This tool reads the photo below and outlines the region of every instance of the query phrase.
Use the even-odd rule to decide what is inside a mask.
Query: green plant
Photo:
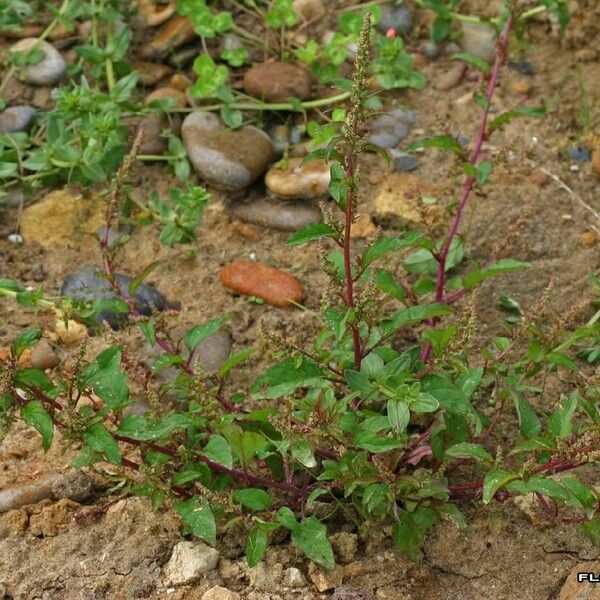
[[[9,358],[0,365],[0,419],[7,428],[20,418],[38,430],[47,449],[57,428],[80,453],[75,464],[85,466],[108,460],[130,492],[150,496],[157,507],[167,503],[180,516],[185,530],[213,545],[221,529],[238,523],[247,529],[246,554],[250,566],[261,560],[273,531],[284,528],[308,558],[330,569],[335,560],[323,520],[314,513],[318,501],[328,515],[348,510],[365,521],[393,523],[393,537],[398,547],[417,561],[426,532],[442,519],[450,519],[462,528],[467,525],[458,505],[463,500],[504,501],[515,495],[534,494],[548,518],[559,519],[558,509],[597,541],[600,529],[598,492],[590,485],[563,473],[599,461],[599,380],[576,357],[583,344],[598,345],[597,314],[584,326],[572,328],[575,314],[555,318],[549,312],[546,295],[509,330],[478,349],[474,344],[475,315],[467,302],[463,317],[440,322],[454,313],[453,306],[487,278],[527,268],[527,264],[508,259],[464,268],[465,248],[457,232],[473,189],[486,184],[492,165],[481,158],[483,140],[509,120],[528,111],[504,113],[489,121],[490,109],[514,16],[507,16],[484,94],[476,101],[482,112],[477,139],[468,157],[455,139],[441,136],[418,142],[418,146],[453,151],[465,172],[464,186],[447,234],[439,241],[414,230],[391,238],[377,235],[358,251],[352,244],[351,235],[361,177],[359,156],[370,149],[363,128],[371,113],[367,93],[371,24],[367,15],[360,33],[349,108],[337,114],[312,157],[331,161],[331,195],[337,207],[325,208],[325,223],[306,226],[287,240],[291,246],[317,242],[329,284],[323,295],[322,326],[308,345],[301,335],[264,332],[265,342],[276,362],[240,392],[228,378],[253,353],[251,348],[232,355],[216,372],[202,373],[194,363],[193,350],[224,323],[222,318],[192,327],[180,341],[171,339],[161,320],[141,315],[115,280],[112,263],[119,246],[109,249],[108,240],[140,142],[140,136],[113,180],[108,200],[105,234],[101,240],[104,273],[149,344],[162,350],[144,377],[144,395],[157,398],[147,414],[124,414],[134,395],[128,379],[145,366],[121,346],[111,346],[86,365],[82,360],[74,371],[50,376],[37,369],[19,367],[18,357],[39,339],[40,331],[29,331],[14,341]],[[146,208],[171,229],[165,241],[186,241],[198,220],[185,214],[190,203],[196,209],[206,201],[203,192],[194,189],[189,196],[176,191],[169,202],[152,200]],[[15,281],[0,280],[0,294],[14,299],[23,306],[55,310],[72,318],[84,307],[45,298],[41,290],[27,291]],[[417,342],[398,345],[397,334],[411,327]],[[176,378],[162,384],[157,375],[168,367],[177,368]],[[169,391],[178,399],[171,409],[158,400]],[[97,400],[90,406],[77,401],[93,394]],[[134,280],[140,283],[153,265]],[[407,276],[396,276],[403,263]],[[516,417],[519,431],[509,430]]]

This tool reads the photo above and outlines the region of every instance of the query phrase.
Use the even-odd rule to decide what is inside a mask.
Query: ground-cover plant
[[[454,307],[489,277],[527,268],[527,264],[505,258],[452,276],[452,288],[447,278],[458,262],[460,222],[475,187],[484,185],[493,166],[480,157],[484,140],[509,119],[529,111],[508,111],[489,121],[490,108],[516,14],[508,13],[483,95],[477,100],[482,113],[476,139],[468,157],[454,138],[440,136],[419,142],[420,147],[447,148],[458,156],[465,173],[464,186],[447,233],[440,241],[414,231],[391,237],[377,235],[358,251],[350,238],[357,209],[361,153],[371,150],[364,137],[364,124],[370,116],[367,85],[371,27],[368,15],[361,29],[348,111],[327,126],[329,143],[311,155],[331,160],[331,195],[340,212],[325,206],[325,223],[304,228],[287,240],[290,245],[317,243],[330,284],[322,296],[323,327],[309,345],[292,331],[286,338],[265,330],[263,338],[277,360],[245,390],[232,389],[227,377],[250,356],[251,348],[235,354],[215,373],[203,373],[190,357],[197,345],[220,328],[223,318],[195,326],[179,341],[170,338],[158,319],[141,316],[114,276],[113,261],[119,246],[109,247],[109,235],[116,222],[140,137],[114,179],[108,196],[106,226],[102,239],[103,271],[119,297],[117,309],[128,312],[149,343],[163,350],[147,372],[123,346],[110,346],[87,365],[82,359],[74,371],[50,376],[40,370],[18,366],[19,356],[40,338],[40,330],[28,331],[13,342],[11,357],[0,366],[0,418],[7,429],[19,418],[37,428],[47,449],[58,429],[63,440],[80,451],[75,464],[82,467],[108,460],[134,493],[150,496],[156,506],[169,505],[180,515],[186,531],[214,544],[218,532],[239,523],[247,528],[247,562],[253,566],[262,558],[273,530],[288,529],[293,542],[312,560],[331,569],[335,563],[326,528],[338,512],[360,521],[391,521],[396,545],[416,560],[428,529],[444,518],[466,527],[459,503],[466,500],[504,501],[515,495],[534,494],[547,517],[577,522],[597,541],[599,537],[598,494],[593,487],[565,473],[598,460],[598,378],[577,355],[598,343],[597,316],[575,329],[576,312],[553,319],[545,296],[508,331],[482,347],[474,346],[475,317],[468,301],[453,319]],[[44,298],[41,291],[26,291],[16,281],[0,280],[0,294],[14,297],[22,306],[57,310],[73,317],[84,307]],[[127,414],[136,394],[156,398],[146,414]],[[167,223],[180,223],[167,206],[153,200],[148,206]],[[162,386],[154,377],[169,367],[176,367],[178,376]],[[415,343],[402,344],[398,335],[410,328],[418,337]],[[399,257],[409,275],[399,277]],[[131,283],[139,286],[148,269]],[[193,196],[200,205],[205,197],[199,192]],[[186,242],[185,227],[176,241]],[[170,392],[170,404],[160,402]]]

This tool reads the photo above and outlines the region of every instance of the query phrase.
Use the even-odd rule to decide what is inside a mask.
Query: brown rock
[[[236,592],[231,591],[221,586],[215,586],[206,591],[202,596],[201,600],[240,600],[241,596]]]
[[[283,308],[289,308],[293,306],[292,302],[299,303],[303,296],[302,286],[296,278],[280,270],[262,263],[239,259],[225,266],[219,273],[219,278],[222,284],[239,294],[259,297],[269,304]]]
[[[37,243],[46,249],[58,246],[65,246],[73,242],[76,232],[93,233],[102,225],[105,219],[105,206],[103,201],[97,197],[84,198],[79,195],[73,195],[66,189],[53,191],[42,200],[26,208],[23,212],[20,228],[20,232],[26,243]]]
[[[260,234],[257,229],[248,223],[244,223],[238,220],[234,220],[232,223],[233,230],[240,234],[243,238],[253,241],[259,241],[261,238]]]
[[[452,66],[443,74],[435,79],[434,84],[435,88],[441,91],[447,91],[457,86],[461,81],[466,71],[466,63],[458,62]]]
[[[580,235],[580,239],[583,246],[590,248],[595,246],[598,242],[598,238],[597,234],[593,231],[589,231],[589,230]]]
[[[59,364],[59,359],[50,345],[46,340],[42,339],[31,349],[31,362],[32,366],[43,370],[52,368]]]
[[[277,164],[270,168],[265,177],[265,184],[268,190],[277,197],[288,199],[315,198],[329,193],[330,173],[330,168],[327,162],[321,159],[312,160],[302,165],[302,158],[291,158],[286,161],[285,168],[280,168]]]
[[[178,48],[193,39],[196,35],[193,27],[190,21],[184,17],[176,16],[169,21],[161,28],[150,42],[141,49],[141,56],[146,59],[159,59],[163,58],[172,50]]]
[[[600,574],[600,561],[595,561],[591,562],[587,561],[576,565],[569,573],[561,589],[559,596],[559,600],[600,600],[600,585],[587,582],[579,582],[577,578],[577,574],[582,572]]]
[[[302,66],[280,62],[268,62],[251,67],[244,76],[243,84],[245,92],[251,96],[271,102],[283,102],[292,96],[305,101],[311,97],[312,85],[312,74]]]
[[[293,0],[292,7],[297,14],[305,21],[310,21],[318,19],[324,16],[326,12],[322,0]]]
[[[592,168],[595,173],[600,176],[600,150],[596,149],[592,151]]]
[[[166,22],[175,12],[175,2],[164,4],[155,3],[151,0],[137,0],[138,14],[143,18],[145,25],[152,27],[160,25]]]
[[[179,73],[175,73],[172,77],[170,81],[170,87],[177,89],[184,92],[192,85],[192,81],[187,77],[183,74]]]
[[[150,87],[156,85],[157,83],[171,74],[172,69],[166,65],[159,63],[155,63],[140,61],[134,61],[132,65],[134,69],[138,72],[139,81],[141,85]]]
[[[80,509],[80,505],[68,499],[62,499],[57,502],[43,507],[40,512],[31,514],[29,524],[31,534],[37,537],[50,537],[58,535],[60,531],[66,528],[72,520],[75,513]]]
[[[322,592],[333,589],[339,586],[343,583],[344,573],[343,567],[337,566],[332,570],[327,570],[311,562],[309,563],[308,574],[310,579],[320,593]]]
[[[535,185],[539,187],[543,187],[547,184],[549,180],[549,176],[545,172],[540,169],[534,169],[530,174],[530,181]]]
[[[511,88],[514,93],[522,95],[526,95],[530,93],[532,89],[532,83],[531,78],[527,77],[519,77],[511,82]]]
[[[68,346],[80,344],[87,338],[87,329],[84,325],[73,320],[69,320],[65,325],[64,319],[58,319],[55,324],[55,331],[59,340],[64,344]]]
[[[155,90],[146,96],[145,101],[147,105],[154,101],[159,101],[168,99],[172,99],[173,103],[175,107],[182,108],[187,105],[187,101],[186,94],[180,90],[170,87],[163,87]]]
[[[367,238],[375,234],[377,228],[369,215],[360,213],[356,215],[351,231],[351,238],[356,239]]]

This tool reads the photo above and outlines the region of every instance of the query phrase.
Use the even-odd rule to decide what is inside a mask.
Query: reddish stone
[[[259,297],[269,304],[287,309],[293,306],[292,302],[298,303],[302,300],[303,294],[300,282],[294,277],[278,269],[269,266],[263,263],[254,262],[249,260],[237,260],[225,266],[220,272],[219,277],[222,284],[240,294]]]

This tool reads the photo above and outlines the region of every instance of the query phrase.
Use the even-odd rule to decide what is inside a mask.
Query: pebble
[[[277,125],[270,128],[268,132],[273,145],[274,151],[278,156],[281,156],[290,149],[290,146],[300,144],[303,138],[303,132],[299,126],[295,125],[290,126],[286,125]]]
[[[23,243],[24,241],[21,235],[20,234],[12,233],[7,236],[7,239],[10,243],[18,245]]]
[[[313,78],[309,71],[302,66],[283,62],[267,62],[253,66],[246,72],[243,82],[244,91],[251,96],[270,102],[285,102],[291,97],[307,100],[311,97]]]
[[[36,344],[35,344],[31,350],[31,363],[33,367],[44,370],[53,368],[59,364],[59,359],[48,341],[42,339]]]
[[[329,538],[333,549],[337,558],[342,564],[346,564],[352,562],[355,558],[358,546],[358,535],[343,531],[331,535]]]
[[[206,591],[202,596],[200,600],[241,600],[241,596],[236,592],[231,591],[221,586],[215,586]]]
[[[284,570],[283,577],[283,582],[285,587],[292,588],[298,588],[305,587],[307,584],[305,577],[299,569],[294,567],[290,567]]]
[[[467,68],[466,64],[462,62],[458,62],[452,66],[444,73],[436,78],[433,83],[435,88],[441,91],[448,91],[459,85],[463,78]]]
[[[589,248],[594,247],[598,242],[598,235],[593,231],[588,230],[581,234],[580,239],[583,246]]]
[[[199,343],[194,352],[192,360],[190,364],[194,365],[198,364],[201,370],[205,373],[212,373],[218,371],[228,359],[230,355],[232,347],[232,340],[230,332],[226,329],[219,329],[218,331],[203,340]]]
[[[58,338],[62,343],[68,346],[80,345],[87,337],[87,328],[82,324],[73,320],[68,320],[66,324],[62,318],[58,318],[55,323],[55,331]]]
[[[494,29],[487,24],[483,24],[462,22],[462,32],[461,45],[464,52],[477,56],[490,63],[495,59],[496,49],[496,42]]]
[[[220,555],[217,550],[200,542],[181,541],[174,548],[170,559],[165,568],[164,572],[166,585],[186,585],[197,581],[203,574],[216,569]]]
[[[433,41],[429,40],[423,40],[419,46],[419,51],[427,57],[428,59],[433,60],[439,56],[440,50],[438,46]]]
[[[530,174],[529,178],[531,182],[539,187],[544,187],[548,183],[550,178],[545,172],[540,169],[534,169]]]
[[[527,77],[519,77],[511,82],[511,88],[514,93],[522,95],[526,95],[530,93],[533,87],[532,83],[531,78]]]
[[[27,132],[31,128],[37,111],[34,107],[26,105],[20,105],[16,106],[11,106],[0,113],[0,133],[6,133]]]
[[[171,87],[163,87],[155,90],[146,96],[145,103],[147,105],[154,101],[163,101],[169,99],[171,99],[173,107],[184,108],[187,104],[187,98],[185,93],[178,89]]]
[[[405,4],[396,7],[389,4],[384,4],[381,9],[381,18],[377,25],[378,30],[385,35],[391,28],[404,37],[408,36],[411,32],[414,25],[414,21],[412,13],[409,7]]]
[[[269,304],[283,308],[289,308],[293,306],[292,302],[299,303],[303,297],[303,291],[300,282],[294,277],[278,269],[263,263],[240,259],[223,267],[219,274],[219,279],[224,286],[239,294],[259,297]]]
[[[161,63],[156,63],[140,61],[134,61],[132,64],[133,69],[138,72],[139,83],[144,86],[150,87],[155,85],[162,80],[167,77],[172,73],[172,69],[168,66]]]
[[[12,52],[26,52],[34,46],[43,52],[44,56],[42,60],[37,64],[24,66],[21,71],[24,79],[28,84],[43,86],[51,86],[58,82],[66,72],[66,62],[56,48],[51,44],[45,41],[39,42],[37,38],[25,38],[13,45],[11,49]]]
[[[82,502],[86,500],[93,494],[95,486],[95,480],[81,470],[73,469],[63,474],[52,483],[52,494],[55,499],[68,499],[77,502]]]
[[[406,153],[393,148],[388,151],[391,156],[395,172],[408,172],[416,169],[419,165],[419,158],[413,154]]]
[[[251,241],[259,241],[261,238],[260,232],[252,225],[250,223],[246,223],[236,219],[231,223],[232,229],[238,233],[244,238]]]
[[[571,147],[568,151],[568,155],[570,159],[575,161],[582,162],[590,162],[592,159],[591,151],[586,148],[580,147]]]
[[[195,38],[196,34],[191,22],[185,17],[175,16],[164,25],[146,45],[141,48],[141,56],[149,60],[165,58],[169,52],[180,47]]]
[[[196,58],[203,50],[202,45],[195,45],[188,46],[170,55],[168,59],[169,64],[177,69],[182,69]]]
[[[531,76],[535,75],[535,70],[533,66],[530,62],[526,61],[509,61],[508,64],[509,68],[517,71],[524,75]]]
[[[188,88],[192,85],[192,81],[182,73],[177,73],[172,76],[170,83],[170,87],[181,91],[186,92]]]
[[[338,565],[332,570],[327,570],[319,566],[312,562],[309,562],[308,573],[310,579],[319,592],[323,592],[334,589],[343,583],[344,573],[344,568]]]
[[[399,108],[391,111],[378,117],[372,121],[370,127],[369,142],[382,148],[392,148],[396,146],[404,139],[408,136],[412,128],[416,122],[416,112]]]
[[[329,194],[330,172],[329,164],[324,159],[317,159],[304,163],[301,158],[291,158],[284,162],[285,168],[280,168],[279,164],[273,165],[265,175],[265,184],[269,192],[275,196],[286,199],[316,198]]]
[[[595,173],[600,176],[600,150],[593,150],[591,160],[592,168]]]
[[[234,130],[221,128],[220,120],[214,114],[201,111],[188,114],[182,125],[182,138],[190,160],[199,176],[215,188],[232,191],[245,189],[264,173],[271,161],[273,154],[272,144],[267,134],[251,125]]]
[[[91,265],[87,265],[78,269],[66,277],[60,291],[61,296],[83,301],[100,300],[111,300],[116,299],[117,295],[108,281],[102,275],[101,269]],[[137,288],[134,299],[137,310],[145,316],[150,316],[154,310],[162,311],[170,309],[179,309],[180,305],[176,303],[170,304],[163,295],[151,285],[143,283]],[[96,317],[98,324],[106,320],[113,330],[119,329],[127,319],[127,314],[107,310],[99,313]],[[128,276],[116,273],[115,277],[124,296],[130,298],[129,289],[132,279]]]
[[[322,0],[293,0],[292,5],[293,10],[295,11],[302,20],[306,22],[318,19],[324,16],[326,12]]]
[[[153,155],[161,155],[168,149],[168,140],[161,135],[164,130],[169,128],[169,122],[166,116],[155,113],[152,113],[143,118],[139,123],[138,128],[143,128],[143,132],[140,147],[140,154]]]
[[[247,223],[279,230],[294,232],[311,223],[318,223],[322,221],[321,211],[315,206],[309,203],[298,201],[276,201],[265,199],[260,199],[249,202],[235,202],[231,208],[231,214],[236,218]]]
[[[157,4],[150,0],[137,0],[138,11],[138,15],[141,16],[146,26],[153,27],[160,25],[166,22],[175,12],[176,7],[175,2],[164,4]]]
[[[351,231],[351,238],[356,239],[362,239],[371,237],[377,232],[377,228],[368,214],[358,213],[355,217]]]

